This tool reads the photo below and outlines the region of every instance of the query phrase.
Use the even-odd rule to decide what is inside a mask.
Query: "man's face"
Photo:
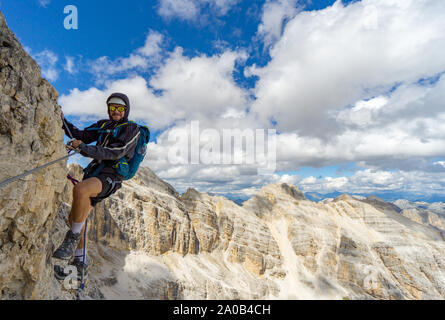
[[[108,106],[109,110],[109,114],[112,120],[116,122],[120,121],[124,116],[125,114],[125,110],[122,111],[122,112],[117,109],[121,108],[125,108],[127,107],[117,104],[111,104]],[[114,109],[115,110],[110,110],[110,109]]]

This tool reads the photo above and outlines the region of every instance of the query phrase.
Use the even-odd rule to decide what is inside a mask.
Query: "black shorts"
[[[98,203],[107,198],[113,194],[119,189],[120,189],[122,185],[122,181],[115,175],[111,173],[105,173],[101,172],[100,174],[95,177],[101,181],[102,185],[102,190],[97,196],[93,198],[93,197],[90,198],[91,204],[93,207]],[[89,178],[91,177],[85,177],[84,180]]]

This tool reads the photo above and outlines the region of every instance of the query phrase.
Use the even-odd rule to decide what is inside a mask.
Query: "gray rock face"
[[[57,104],[57,91],[45,80],[41,78],[40,68],[32,58],[25,52],[15,36],[8,28],[1,12],[0,15],[0,181],[12,177],[61,157],[66,154],[64,147],[59,108]],[[52,277],[49,266],[49,256],[50,248],[49,231],[52,226],[59,202],[58,197],[65,184],[66,163],[62,162],[0,189],[0,298],[33,298],[48,297],[50,289],[47,285]]]

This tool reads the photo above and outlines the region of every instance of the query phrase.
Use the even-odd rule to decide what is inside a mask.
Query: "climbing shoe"
[[[53,253],[53,257],[56,258],[64,260],[69,260],[72,258],[79,243],[81,238],[81,234],[76,234],[69,230],[66,235],[64,240],[61,246]]]
[[[73,265],[77,268],[78,276],[78,280],[80,281],[82,276],[82,272],[83,270],[83,275],[84,279],[85,279],[88,273],[88,269],[89,267],[87,263],[83,263],[81,257],[80,259],[76,257],[72,263],[70,264]]]

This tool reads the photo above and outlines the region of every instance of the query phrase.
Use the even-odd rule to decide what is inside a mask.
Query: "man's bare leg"
[[[80,223],[85,221],[92,207],[90,201],[90,197],[96,197],[102,190],[102,183],[99,178],[93,177],[80,182],[74,187],[73,194],[73,199],[72,208],[70,214],[72,221],[76,223]]]
[[[84,223],[86,220],[92,208],[90,200],[91,197],[96,197],[102,190],[102,183],[99,178],[92,177],[80,182],[74,187],[73,194],[73,200],[72,207],[69,218],[70,226],[72,228],[72,222],[79,223]],[[83,225],[81,233],[81,239],[79,244],[77,248],[82,250],[84,243],[84,233],[85,225]]]
[[[61,246],[53,253],[53,257],[65,260],[69,260],[74,254],[75,249],[79,247],[80,244],[84,245],[82,241],[83,235],[82,230],[85,226],[84,224],[91,209],[90,197],[95,197],[102,191],[102,183],[98,178],[92,177],[80,182],[74,187],[73,194],[73,200],[72,207],[69,218],[71,229],[67,233]]]

